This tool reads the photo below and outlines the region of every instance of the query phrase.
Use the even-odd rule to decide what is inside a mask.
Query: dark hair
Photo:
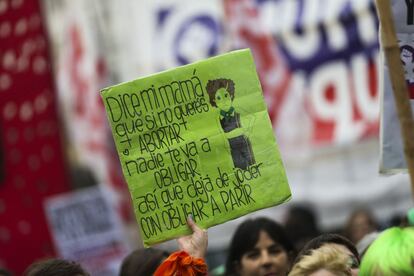
[[[71,276],[78,275],[87,276],[89,275],[78,263],[71,261],[60,259],[47,259],[49,260],[44,260],[36,262],[30,265],[25,271],[25,275],[30,276]]]
[[[401,54],[403,49],[404,51],[404,49],[410,52],[412,56],[412,58],[411,62],[413,62],[414,60],[414,48],[408,45],[403,45],[405,46],[400,47],[400,50]],[[403,64],[406,64],[404,63],[406,62],[402,61]]]
[[[163,260],[169,256],[169,253],[164,251],[152,248],[148,248],[144,249],[139,249],[135,250],[126,257],[123,262],[121,266],[120,272],[119,276],[125,276],[148,275],[152,275]]]
[[[216,91],[222,88],[225,88],[229,93],[232,100],[234,99],[235,87],[233,80],[229,79],[217,79],[213,80],[209,80],[206,86],[206,90],[209,96],[210,102],[210,104],[214,107],[216,107],[215,99],[215,95]]]
[[[273,241],[279,243],[285,250],[288,256],[292,259],[295,252],[294,247],[292,243],[287,236],[284,229],[279,223],[264,217],[253,219],[249,219],[240,224],[233,236],[230,245],[226,265],[226,271],[225,275],[236,275],[236,266],[240,261],[243,255],[247,252],[253,249],[257,242],[261,231],[265,231]]]
[[[0,268],[0,275],[3,276],[12,276],[11,272],[3,268]]]
[[[291,205],[288,210],[284,226],[287,234],[289,238],[293,241],[295,245],[297,250],[300,250],[307,242],[316,237],[320,235],[320,231],[318,227],[318,220],[314,209],[311,205],[303,203],[301,204]]]
[[[359,264],[360,262],[360,257],[358,252],[354,244],[346,238],[345,237],[338,234],[326,233],[328,234],[323,234],[309,241],[298,254],[296,258],[295,263],[299,262],[302,257],[306,255],[310,255],[312,250],[317,249],[321,247],[326,244],[332,243],[342,245],[349,249],[354,256],[355,256],[358,261]]]
[[[373,232],[377,230],[378,230],[378,224],[372,212],[368,209],[362,208],[358,208],[360,209],[355,209],[350,215],[346,223],[344,230],[344,235],[351,241],[357,243],[360,241],[356,239],[355,238],[353,234],[353,224],[356,218],[361,215],[366,217],[369,228],[370,226],[369,232]],[[363,237],[359,238],[362,239]]]

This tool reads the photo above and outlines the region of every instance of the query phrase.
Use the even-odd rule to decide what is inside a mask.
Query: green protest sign
[[[219,224],[257,210],[276,205],[289,200],[291,195],[283,165],[275,139],[250,50],[239,50],[181,67],[103,89],[101,92],[124,174],[132,197],[134,209],[144,243],[147,246],[190,233],[190,229],[186,226],[186,219],[190,213],[201,227],[206,228]]]

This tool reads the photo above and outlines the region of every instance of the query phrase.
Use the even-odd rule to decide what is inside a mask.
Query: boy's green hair
[[[387,276],[414,276],[414,227],[409,227],[403,228],[397,227],[393,227],[384,231],[379,236],[369,247],[362,260],[359,273],[360,276],[382,275]]]

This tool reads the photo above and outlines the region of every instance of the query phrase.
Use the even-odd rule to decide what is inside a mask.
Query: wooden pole
[[[376,0],[376,4],[380,25],[380,32],[381,44],[385,55],[393,91],[401,129],[401,134],[403,141],[404,152],[411,183],[413,199],[414,199],[414,124],[405,76],[400,57],[400,49],[398,44],[389,0]]]

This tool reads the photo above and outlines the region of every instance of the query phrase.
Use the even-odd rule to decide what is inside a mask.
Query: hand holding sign
[[[192,214],[197,224],[204,228],[210,227],[260,209],[270,207],[287,201],[291,196],[283,166],[273,134],[270,121],[250,50],[240,50],[192,64],[104,89],[102,95],[122,166],[131,194],[137,220],[140,225],[141,235],[146,246],[191,233],[187,225],[187,216]]]
[[[179,245],[180,251],[172,253],[157,269],[154,274],[154,276],[174,275],[208,275],[208,269],[204,259],[207,249],[208,239],[207,232],[197,226],[190,215],[187,220],[188,226],[192,229],[193,233],[190,235],[179,238],[177,241]]]
[[[204,258],[207,251],[208,241],[208,235],[206,230],[204,230],[197,226],[190,215],[187,221],[188,225],[192,230],[194,232],[190,235],[178,238],[177,241],[180,249],[187,252],[190,255],[196,258]]]

